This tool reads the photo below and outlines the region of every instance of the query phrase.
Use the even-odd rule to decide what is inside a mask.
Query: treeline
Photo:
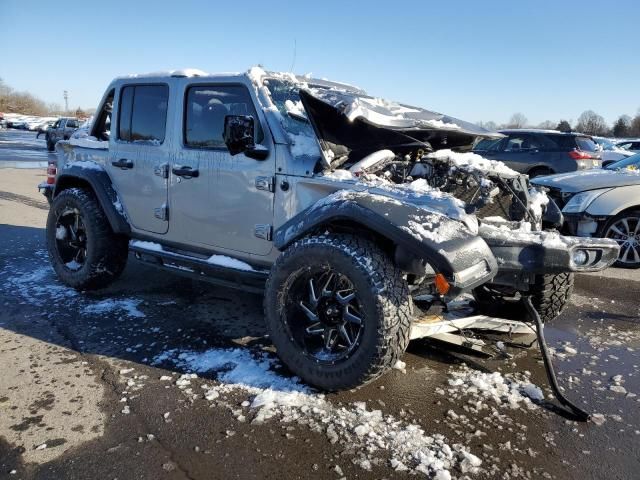
[[[65,112],[61,105],[56,103],[47,103],[33,95],[27,92],[17,91],[7,85],[0,77],[0,112],[5,113],[18,113],[26,115],[41,116],[52,116],[69,114],[71,112]],[[86,112],[78,107],[74,112],[75,116],[82,118],[88,115],[91,112]]]
[[[548,120],[536,125],[530,124],[524,114],[518,113],[513,114],[507,123],[499,125],[492,121],[484,122],[478,122],[482,127],[492,130],[497,130],[511,128],[535,128],[555,130],[566,132],[574,131],[596,136],[623,138],[628,137],[640,137],[640,108],[634,117],[627,115],[621,115],[610,127],[602,116],[591,110],[584,111],[573,126],[570,121],[562,120],[556,122]]]

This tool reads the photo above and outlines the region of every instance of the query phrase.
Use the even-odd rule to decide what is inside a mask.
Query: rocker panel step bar
[[[151,250],[139,245],[130,244],[129,249],[137,259],[149,265],[161,268],[183,276],[231,288],[240,289],[255,293],[263,293],[265,283],[269,273],[265,270],[243,270],[210,263],[205,259],[165,250]]]

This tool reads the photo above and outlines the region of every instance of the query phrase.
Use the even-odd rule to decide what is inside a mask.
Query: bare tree
[[[483,122],[485,121],[480,121],[476,123],[487,130],[494,131],[498,129],[498,125],[493,121],[489,121]]]
[[[62,110],[58,104],[47,104],[42,100],[27,92],[22,92],[16,91],[9,86],[0,78],[0,112],[20,113],[22,114],[43,116],[49,114],[56,114]]]
[[[517,112],[512,115],[509,121],[506,125],[507,128],[522,128],[526,126],[528,122],[528,120],[525,115],[519,112]]]
[[[576,130],[583,133],[591,135],[608,135],[609,129],[603,117],[591,110],[587,110],[578,117],[578,122],[576,125]]]
[[[549,120],[545,120],[539,124],[537,128],[548,130],[553,130],[556,128],[557,124],[554,122]]]

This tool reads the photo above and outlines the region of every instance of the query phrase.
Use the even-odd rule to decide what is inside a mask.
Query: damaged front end
[[[392,225],[423,243],[414,249],[394,238],[396,262],[408,273],[417,293],[424,288],[433,288],[435,274],[446,272],[452,285],[456,285],[451,294],[474,289],[478,283],[495,283],[523,291],[541,274],[603,270],[617,258],[618,245],[610,241],[563,237],[554,231],[562,225],[564,217],[557,206],[543,191],[530,186],[528,177],[512,170],[500,162],[488,160],[468,151],[476,138],[500,138],[499,134],[448,116],[420,108],[374,98],[355,88],[281,75],[268,81],[272,97],[285,122],[293,123],[297,131],[289,133],[295,145],[305,135],[313,135],[320,147],[314,171],[316,177],[341,184],[341,188],[359,191],[358,208],[364,208],[359,217],[364,218],[370,211],[388,218],[391,203],[380,212],[372,206],[376,195],[396,199],[400,205],[395,210]],[[457,224],[457,231],[476,238],[485,248],[457,246],[451,252],[437,243],[455,239],[455,234],[442,229],[442,221],[421,221],[419,212],[446,216]],[[460,281],[460,267],[441,259],[466,258],[464,270],[472,277],[471,281]],[[329,216],[352,207],[353,199],[343,200]],[[487,261],[485,267],[472,271],[480,257]],[[441,238],[451,234],[451,238],[433,241],[439,228]],[[434,252],[424,255],[426,243]],[[314,211],[306,218],[317,217],[320,212]]]

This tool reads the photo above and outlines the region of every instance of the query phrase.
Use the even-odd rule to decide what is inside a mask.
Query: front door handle
[[[172,173],[177,176],[189,178],[194,178],[199,176],[199,170],[188,166],[176,166],[172,168]]]
[[[116,160],[112,161],[112,165],[119,168],[124,169],[132,169],[134,165],[132,160],[125,159],[118,159],[120,160]]]

